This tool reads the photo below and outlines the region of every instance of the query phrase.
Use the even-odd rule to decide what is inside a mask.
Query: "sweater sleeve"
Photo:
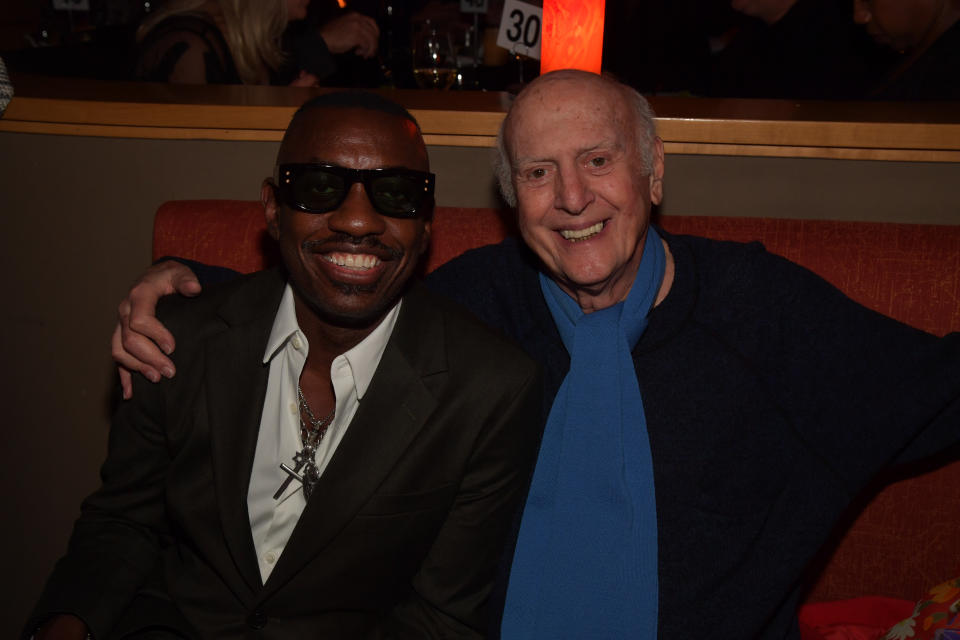
[[[755,250],[744,252],[742,261],[730,261],[725,274],[704,273],[708,299],[700,308],[711,310],[708,329],[740,356],[746,367],[753,370],[789,419],[796,436],[836,472],[846,486],[855,489],[883,467],[912,462],[960,442],[960,333],[938,338],[861,306],[819,276],[755,245]]]

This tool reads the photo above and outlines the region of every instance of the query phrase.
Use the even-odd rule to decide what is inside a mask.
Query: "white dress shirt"
[[[284,292],[263,357],[264,364],[269,363],[269,376],[248,492],[247,504],[253,540],[257,554],[262,581],[266,582],[289,539],[306,504],[300,481],[294,479],[278,500],[272,497],[288,476],[280,467],[281,462],[292,468],[294,454],[302,449],[300,433],[297,387],[309,350],[309,345],[297,322],[292,288],[288,284]],[[315,460],[321,476],[324,471],[346,431],[372,379],[396,322],[400,306],[399,301],[375,329],[357,345],[333,360],[331,367],[331,377],[335,395],[335,417],[316,449]]]

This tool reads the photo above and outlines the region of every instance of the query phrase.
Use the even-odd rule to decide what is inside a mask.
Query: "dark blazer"
[[[114,417],[102,487],[85,501],[66,556],[59,562],[44,591],[33,621],[63,610],[81,616],[99,639],[157,625],[205,638],[474,637],[491,624],[485,606],[512,522],[523,496],[539,438],[540,383],[535,365],[517,349],[488,331],[459,308],[416,285],[406,294],[398,321],[370,387],[268,581],[261,584],[245,503],[269,369],[261,359],[286,280],[274,269],[208,290],[196,301],[170,298],[161,310],[163,322],[177,335],[176,378],[154,385],[138,380],[133,399],[122,404]]]

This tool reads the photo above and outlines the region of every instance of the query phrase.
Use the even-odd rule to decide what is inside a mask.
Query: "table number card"
[[[506,0],[501,18],[496,44],[516,54],[524,55],[536,59],[540,59],[540,50],[542,27],[542,8],[517,0]]]

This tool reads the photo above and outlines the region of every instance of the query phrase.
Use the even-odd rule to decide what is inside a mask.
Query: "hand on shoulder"
[[[175,338],[156,318],[156,304],[162,296],[174,293],[187,296],[194,296],[200,293],[201,287],[194,273],[186,266],[178,262],[170,260],[153,265],[137,280],[118,307],[118,321],[111,339],[112,358],[117,361],[124,400],[132,396],[131,376],[133,372],[140,373],[153,382],[158,382],[161,376],[171,378],[175,375],[174,364],[167,356],[175,350]]]

